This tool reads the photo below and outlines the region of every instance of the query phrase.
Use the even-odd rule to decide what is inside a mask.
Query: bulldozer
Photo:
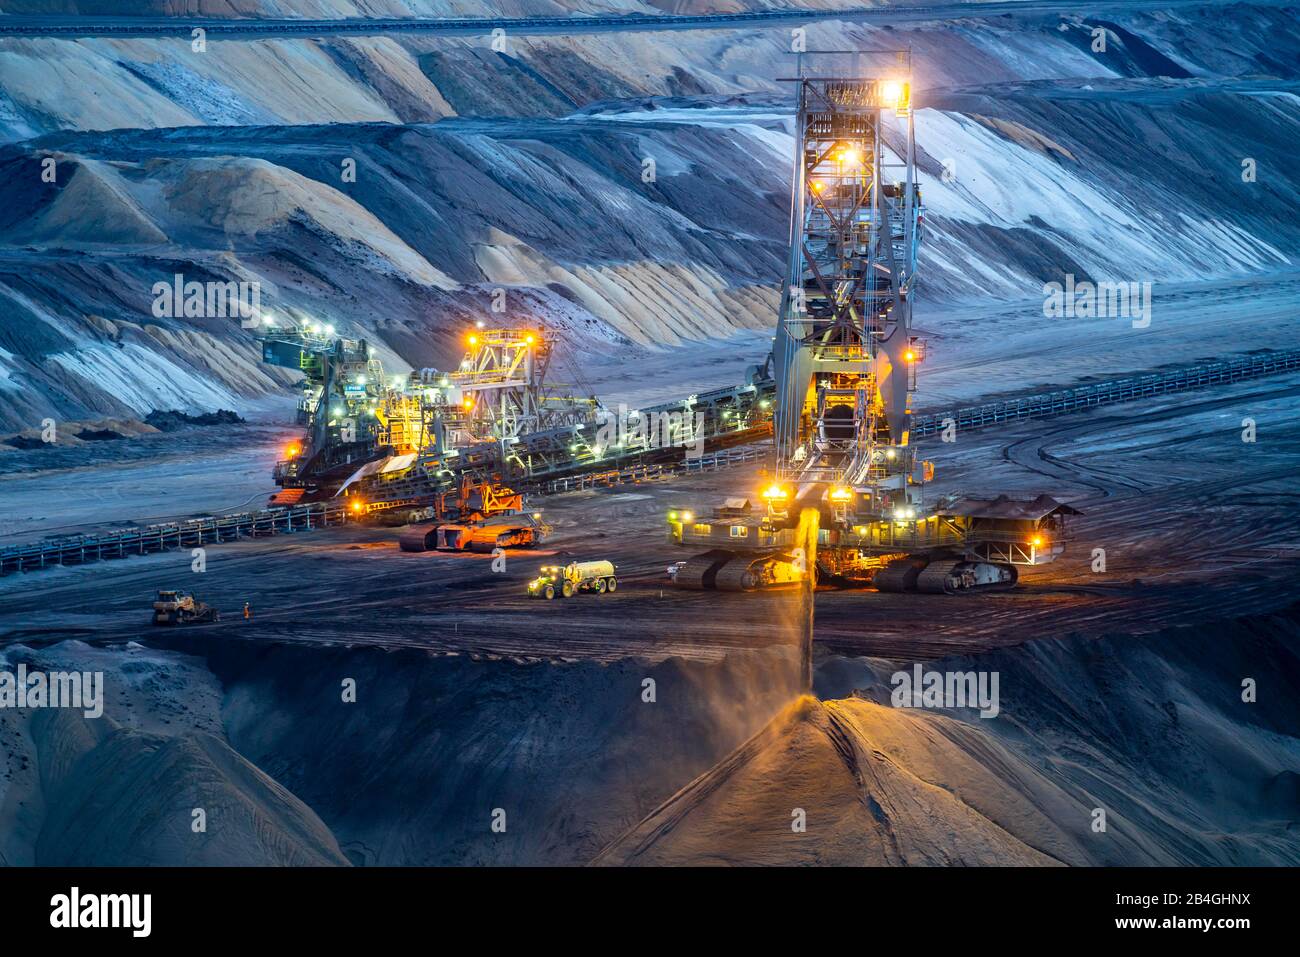
[[[153,604],[153,615],[152,624],[157,625],[180,625],[185,624],[215,622],[219,620],[219,613],[215,608],[195,598],[191,595],[174,590],[158,590],[157,599]]]

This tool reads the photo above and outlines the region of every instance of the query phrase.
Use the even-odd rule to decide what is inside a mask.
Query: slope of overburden
[[[282,394],[288,375],[261,366],[252,331],[229,318],[155,316],[155,282],[258,281],[264,309],[284,321],[309,317],[369,340],[391,369],[458,363],[460,328],[473,319],[551,325],[575,351],[623,354],[772,327],[785,255],[791,146],[783,72],[790,32],[774,29],[513,38],[505,55],[474,39],[372,37],[219,42],[197,55],[182,41],[0,40],[0,119],[11,142],[0,156],[0,434],[36,427],[43,419],[139,418],[153,408],[254,410]],[[810,29],[810,47],[893,47],[906,40],[916,52],[919,163],[926,213],[922,282],[925,301],[1036,297],[1048,279],[1175,282],[1291,269],[1300,245],[1300,197],[1290,160],[1300,142],[1293,10],[1240,6],[1229,19],[1203,8],[1114,18],[991,18],[885,27],[821,22]],[[1108,30],[1106,52],[1091,52],[1092,29]],[[506,314],[490,312],[496,288],[508,290]],[[44,161],[56,162],[54,182],[41,178]],[[1256,179],[1243,182],[1242,161],[1254,163]]]

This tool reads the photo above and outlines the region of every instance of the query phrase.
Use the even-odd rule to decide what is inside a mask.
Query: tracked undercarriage
[[[1002,590],[1014,587],[1019,579],[1018,566],[1035,566],[1053,561],[1064,549],[1069,537],[1065,522],[1077,511],[1045,495],[1033,500],[946,498],[939,501],[934,514],[923,518],[845,524],[834,509],[826,509],[811,573],[819,583],[850,587],[872,587],[879,591],[954,594]],[[808,563],[795,547],[794,530],[788,521],[757,511],[748,500],[732,500],[704,519],[687,510],[675,510],[668,515],[671,540],[683,546],[712,546],[684,561],[673,579],[680,588],[751,591],[802,582]]]

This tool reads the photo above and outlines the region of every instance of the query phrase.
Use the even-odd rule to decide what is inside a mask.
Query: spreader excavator
[[[811,53],[799,55],[797,132],[788,267],[773,350],[775,378],[774,470],[757,496],[732,497],[706,517],[688,508],[675,509],[667,516],[673,541],[701,551],[678,566],[673,580],[681,588],[748,591],[801,581],[806,575],[893,592],[957,593],[1010,588],[1018,581],[1018,566],[1049,563],[1063,551],[1070,508],[1044,495],[1032,501],[950,497],[926,504],[922,492],[935,473],[931,463],[918,460],[909,436],[918,369],[925,359],[925,342],[912,331],[912,313],[924,209],[917,179],[909,53],[887,51],[883,70],[863,66],[875,53]],[[816,512],[815,550],[804,547],[797,526],[810,509]]]

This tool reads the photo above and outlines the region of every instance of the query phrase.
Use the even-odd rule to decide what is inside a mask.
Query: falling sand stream
[[[818,509],[805,507],[801,511],[796,534],[796,556],[802,557],[805,572],[799,589],[798,629],[800,644],[800,687],[803,693],[811,694],[813,685],[812,648],[814,620],[814,600],[816,580],[816,555],[820,515]]]

